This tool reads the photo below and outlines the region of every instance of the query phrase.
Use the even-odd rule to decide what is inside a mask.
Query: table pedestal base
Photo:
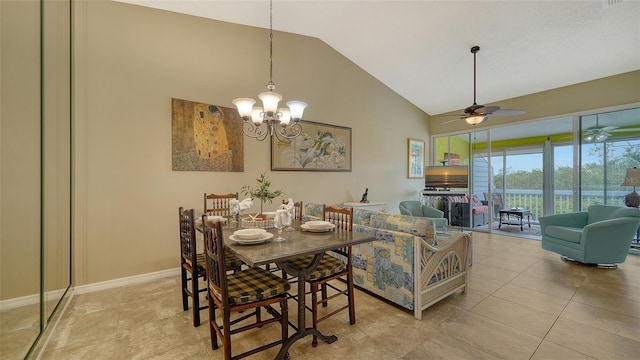
[[[333,343],[338,339],[337,336],[333,335],[328,336],[323,334],[316,328],[306,328],[306,308],[305,304],[306,300],[305,284],[304,277],[308,274],[317,266],[324,254],[324,253],[314,254],[314,257],[309,266],[303,269],[292,268],[287,261],[276,262],[277,265],[288,274],[298,277],[298,318],[297,331],[285,341],[281,349],[275,359],[289,359],[289,355],[288,350],[296,341],[307,336],[312,335],[316,336],[327,343]]]

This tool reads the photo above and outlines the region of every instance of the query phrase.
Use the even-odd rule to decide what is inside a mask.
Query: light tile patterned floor
[[[614,271],[564,262],[555,254],[541,250],[540,241],[475,232],[474,237],[474,263],[471,269],[468,293],[454,295],[425,310],[422,321],[415,320],[411,312],[401,310],[358,290],[356,300],[357,324],[349,326],[347,314],[338,315],[320,324],[319,329],[328,334],[336,334],[339,340],[332,344],[320,343],[317,348],[310,347],[311,338],[305,338],[294,345],[290,352],[292,359],[530,359],[637,359],[640,353],[640,256],[632,255]],[[42,359],[222,359],[222,351],[210,349],[207,310],[202,311],[203,324],[195,329],[191,324],[191,313],[182,311],[178,276],[142,285],[130,286],[75,296],[45,350]],[[235,336],[232,341],[240,348],[278,336],[277,326],[270,326]],[[272,359],[277,350],[257,354],[249,359]],[[291,302],[291,318],[295,316],[295,303]]]

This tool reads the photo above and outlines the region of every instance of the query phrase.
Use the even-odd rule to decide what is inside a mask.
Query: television
[[[448,190],[451,188],[468,188],[468,167],[464,165],[450,165],[448,166],[425,166],[425,188],[429,190],[435,190],[440,187],[444,190]]]

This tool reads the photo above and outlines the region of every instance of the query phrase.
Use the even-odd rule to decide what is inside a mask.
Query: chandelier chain
[[[272,21],[273,16],[272,13],[273,13],[272,9],[273,7],[272,0],[270,0],[270,36],[269,34],[270,40],[269,39],[270,47],[269,52],[270,72],[269,85],[274,85],[272,78],[273,78],[273,25],[272,27],[273,19]]]
[[[302,101],[289,101],[286,103],[288,108],[277,108],[278,102],[282,100],[282,96],[274,91],[276,87],[273,81],[273,0],[269,0],[269,81],[266,86],[268,91],[258,94],[263,103],[263,107],[254,107],[255,100],[248,98],[238,98],[233,100],[234,105],[238,108],[238,112],[243,121],[242,132],[247,136],[262,141],[268,137],[275,138],[284,143],[290,143],[292,139],[301,134],[302,127],[299,123],[302,117],[303,112],[307,104]],[[267,129],[260,128],[263,123]]]

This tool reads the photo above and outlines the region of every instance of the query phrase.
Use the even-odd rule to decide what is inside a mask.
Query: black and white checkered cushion
[[[229,302],[234,305],[244,304],[277,296],[286,292],[290,289],[291,285],[288,281],[274,275],[268,271],[258,267],[247,269],[239,272],[227,275],[227,281],[229,293]],[[213,289],[214,292],[220,299],[221,295],[217,289]]]
[[[317,266],[312,272],[305,276],[305,280],[316,280],[333,275],[340,272],[344,271],[345,267],[345,263],[341,260],[327,254],[325,254]],[[289,262],[292,267],[299,269],[303,269],[309,266],[314,257],[315,256],[306,256],[289,261]]]
[[[227,268],[230,269],[240,268],[244,263],[237,256],[227,249],[225,247],[225,259]],[[198,267],[203,270],[206,268],[206,258],[204,253],[196,253],[196,259]]]
[[[244,264],[242,260],[241,260],[233,253],[227,249],[225,247],[225,260],[227,268],[238,268],[242,266]]]

